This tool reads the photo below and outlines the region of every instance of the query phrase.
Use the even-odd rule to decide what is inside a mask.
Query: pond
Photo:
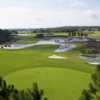
[[[94,57],[82,56],[79,57],[81,58],[92,61],[100,61],[100,56]]]
[[[17,36],[21,36],[28,35],[30,34],[17,34]]]
[[[11,34],[17,36],[22,36],[29,35],[31,34]]]

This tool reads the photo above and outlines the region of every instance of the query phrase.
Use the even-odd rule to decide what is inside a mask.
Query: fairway
[[[67,69],[63,68],[46,67],[41,67],[43,68],[32,68],[18,71],[10,74],[4,77],[4,78],[7,82],[9,84],[14,84],[15,88],[20,89],[18,90],[24,89],[26,90],[27,88],[31,88],[33,82],[37,82],[39,86],[39,89],[44,89],[45,95],[44,93],[44,97],[48,97],[48,100],[73,100],[74,97],[74,100],[78,100],[79,96],[81,93],[81,92],[84,88],[87,89],[88,87],[89,82],[91,81],[90,74],[84,73],[77,71]]]
[[[56,44],[52,45],[53,44],[37,45],[20,49],[0,49],[0,75],[6,80],[8,85],[14,84],[15,88],[19,89],[19,90],[23,89],[27,90],[27,88],[31,88],[33,82],[37,82],[39,87],[39,89],[43,89],[44,91],[44,97],[47,97],[48,99],[49,100],[78,100],[78,99],[80,96],[83,89],[87,89],[88,87],[88,85],[91,81],[91,75],[94,71],[95,67],[95,65],[92,65],[84,63],[84,60],[77,57],[78,54],[81,53],[81,48],[83,44],[82,42],[72,42],[63,44],[71,44],[76,46],[77,47],[73,49],[68,51],[62,52],[55,52],[55,50],[59,48],[60,45]],[[44,38],[37,39],[33,38],[33,35],[28,35],[30,36],[21,36],[19,41],[15,43],[24,43],[26,44],[31,43],[35,43],[40,40],[44,40]],[[52,55],[55,55],[67,58],[68,59],[53,59],[47,58]],[[50,38],[45,38],[45,40],[48,39]],[[18,38],[19,38],[19,36],[15,37]]]

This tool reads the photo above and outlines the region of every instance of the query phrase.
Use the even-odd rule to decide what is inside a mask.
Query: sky
[[[1,29],[16,28],[48,28],[52,27],[69,26],[100,26],[100,0],[0,0],[0,27]]]

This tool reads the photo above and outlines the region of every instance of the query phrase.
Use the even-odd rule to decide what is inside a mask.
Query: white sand
[[[32,44],[11,44],[11,47],[3,47],[6,49],[19,49],[32,46],[37,45],[50,44],[55,44],[53,45],[57,44],[61,46],[59,48],[54,51],[57,52],[61,52],[73,49],[74,47],[75,49],[75,45],[62,44],[55,42],[55,38],[51,38],[50,40],[41,40],[36,43]],[[58,39],[57,37],[56,39]],[[59,39],[60,39],[60,38],[59,37]],[[62,38],[61,37],[61,39],[62,39]]]
[[[41,40],[36,43],[32,44],[11,44],[11,47],[3,47],[6,49],[19,49],[32,46],[37,45],[50,44],[55,44],[53,45],[57,44],[61,46],[59,48],[54,51],[57,52],[62,52],[66,51],[71,50],[74,48],[76,48],[76,46],[75,45],[67,44],[60,44],[59,42],[65,42],[65,38],[52,38],[48,40]],[[89,39],[84,39],[72,38],[73,39],[69,41],[71,42],[78,41],[86,41]],[[50,58],[54,58],[63,59],[67,59],[64,57],[53,55],[51,56],[47,57]],[[96,65],[100,63],[94,63],[90,62],[89,64],[95,64]],[[58,40],[60,41],[58,42],[54,42],[56,41],[54,40]],[[68,39],[67,37],[66,40]],[[67,40],[66,42],[68,42]],[[1,45],[0,47],[1,49]]]
[[[11,47],[3,47],[6,49],[19,49],[32,46],[37,45],[35,44],[11,44]]]
[[[68,50],[71,50],[76,47],[75,45],[70,45],[70,44],[60,44],[61,42],[65,42],[66,39],[66,42],[68,42],[67,39],[69,39],[69,38],[67,38],[65,39],[65,38],[52,38],[48,40],[41,40],[36,43],[33,44],[12,44],[11,47],[4,47],[5,49],[21,49],[21,48],[30,47],[30,46],[34,46],[34,45],[42,45],[42,44],[57,44],[61,46],[58,49],[55,50],[55,52],[63,52]],[[86,39],[84,38],[84,39],[79,39],[74,37],[74,38],[72,38],[72,40],[70,40],[70,42],[74,42],[74,41],[87,41],[88,39]],[[55,42],[55,40],[59,40],[59,42]],[[0,47],[0,48],[2,48]],[[60,43],[59,42],[60,42]]]
[[[100,65],[100,63],[94,62],[87,62],[88,64],[99,65]]]
[[[76,48],[76,46],[74,45],[65,44],[61,44],[61,45],[57,50],[56,48],[55,52],[62,52],[66,51],[71,50],[74,48]]]
[[[66,59],[66,57],[56,56],[58,55],[53,55],[48,57],[49,58],[54,58],[57,59],[55,58],[60,59]]]
[[[3,47],[6,49],[19,49],[32,46],[37,45],[50,44],[56,44],[58,43],[45,42],[46,43],[40,42],[42,43],[30,44],[12,44],[11,47]],[[61,43],[59,48],[54,51],[57,52],[64,52],[65,51],[70,50],[76,47],[75,45],[62,44]],[[1,47],[0,46],[0,48],[1,48]]]

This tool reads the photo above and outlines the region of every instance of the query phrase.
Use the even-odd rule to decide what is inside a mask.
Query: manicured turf
[[[100,39],[100,31],[95,31],[94,33],[96,34],[89,34],[89,37],[93,38]]]
[[[53,51],[59,47],[58,45],[37,45],[39,46],[35,46],[22,49],[18,50],[10,50],[0,49],[0,73],[6,80],[8,84],[14,84],[16,88],[21,89],[30,88],[32,83],[36,81],[39,85],[40,89],[44,89],[45,93],[45,95],[44,96],[49,98],[49,100],[67,100],[65,99],[72,100],[72,99],[76,100],[78,99],[83,89],[83,88],[87,88],[88,84],[89,83],[90,83],[90,73],[94,72],[94,67],[96,66],[85,64],[82,59],[72,56],[76,54],[77,54],[79,49],[76,49],[71,51],[60,53],[56,53]],[[55,54],[59,56],[63,56],[67,58],[68,59],[49,59],[48,56],[52,55]],[[37,72],[41,73],[38,76]],[[77,45],[79,44],[78,42]],[[29,64],[31,63],[32,65]]]
[[[33,64],[34,62],[34,65],[30,66],[33,67],[61,67],[70,69],[77,70],[88,73],[92,73],[94,70],[94,66],[92,65],[85,64],[83,60],[72,55],[75,55],[80,52],[76,49],[76,50],[69,51],[67,52],[57,53],[56,53],[53,51],[59,47],[59,45],[39,45],[31,47],[30,47],[22,49],[16,50],[10,50],[0,49],[0,74],[4,76],[12,72],[26,68],[29,68],[31,63]],[[49,59],[48,56],[53,55],[55,55],[53,54],[60,56],[62,56],[67,58],[66,60],[62,59]]]
[[[16,42],[13,43],[22,44],[27,44],[36,43],[40,40],[45,40],[50,39],[50,37],[46,38],[33,38],[37,35],[35,34],[30,34],[32,35],[22,36],[14,36],[14,38],[18,38],[20,40]]]
[[[31,33],[31,31],[18,31],[19,34],[26,34]]]
[[[86,90],[88,87],[88,85],[91,80],[90,78],[90,74],[84,73],[77,71],[67,69],[63,68],[46,67],[41,67],[43,68],[32,68],[18,71],[10,74],[4,77],[4,78],[7,82],[9,84],[14,84],[16,88],[21,89],[27,90],[27,88],[31,88],[33,82],[37,82],[39,86],[39,89],[44,89],[44,97],[47,97],[48,99],[49,100],[78,100],[80,95],[81,95],[81,91],[85,88]]]
[[[0,75],[4,77],[6,80],[8,84],[14,84],[15,86],[15,88],[22,89],[30,88],[33,82],[37,82],[39,86],[40,89],[44,89],[45,94],[44,96],[48,98],[50,99],[48,100],[77,100],[79,97],[83,89],[87,88],[88,87],[88,83],[90,83],[90,76],[92,72],[93,74],[95,67],[95,65],[93,65],[85,64],[83,59],[77,58],[76,56],[79,52],[80,54],[81,47],[83,43],[75,42],[69,44],[74,44],[78,47],[77,48],[70,51],[68,51],[60,53],[56,53],[53,51],[59,47],[59,45],[40,45],[24,48],[25,49],[14,50],[0,49]],[[23,41],[19,41],[19,43],[32,43],[36,42],[41,39],[34,39],[31,34],[30,36],[22,36],[19,38]],[[68,59],[50,59],[47,57],[52,55],[56,55],[65,57]],[[31,63],[32,65],[29,64]]]

